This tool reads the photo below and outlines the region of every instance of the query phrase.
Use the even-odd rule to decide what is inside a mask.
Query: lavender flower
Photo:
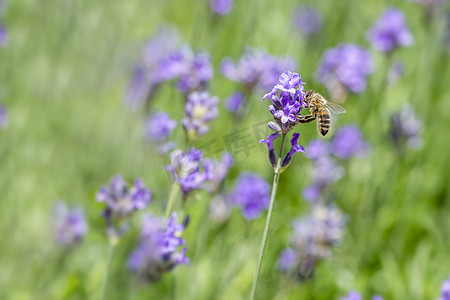
[[[292,130],[297,123],[298,123],[296,115],[300,115],[301,108],[307,105],[304,101],[305,93],[302,80],[299,74],[286,71],[280,75],[278,84],[274,86],[272,90],[263,97],[263,100],[269,98],[273,104],[269,106],[269,110],[284,134]]]
[[[255,89],[266,90],[270,89],[278,78],[279,74],[287,69],[296,69],[296,62],[291,57],[276,57],[269,54],[263,50],[251,49],[247,49],[243,56],[235,63],[231,58],[224,58],[221,63],[221,73],[226,77],[231,80],[242,84],[244,89],[248,93],[252,93]]]
[[[312,177],[312,184],[304,189],[302,193],[303,197],[308,201],[312,202],[317,201],[326,189],[328,187],[337,181],[343,176],[344,172],[343,168],[336,163],[331,157],[327,156],[322,156],[321,158],[315,159],[313,165],[309,170],[308,174]]]
[[[353,291],[349,291],[348,295],[346,297],[342,297],[341,300],[361,300],[363,299],[359,292]],[[372,300],[383,300],[383,298],[381,296],[377,295],[373,297]]]
[[[176,126],[176,121],[171,119],[167,113],[161,111],[154,113],[151,117],[147,119],[145,129],[146,136],[149,140],[156,141],[165,141],[170,135],[172,131]]]
[[[266,140],[263,139],[258,142],[261,143],[266,143],[268,147],[269,160],[274,168],[276,167],[277,161],[276,153],[275,152],[273,143],[276,138],[280,135],[278,132],[276,132],[268,136],[268,139]]]
[[[231,206],[223,195],[217,194],[216,194],[211,201],[210,205],[209,216],[212,221],[216,223],[220,224],[226,221],[230,215],[232,207]]]
[[[185,254],[187,249],[183,247],[180,251],[181,246],[185,244],[185,240],[180,237],[185,227],[176,223],[176,215],[173,214],[168,220],[166,226],[164,226],[164,219],[151,215],[146,215],[143,221],[140,242],[128,259],[128,269],[137,275],[141,278],[151,282],[158,280],[164,273],[169,271],[180,264],[189,264],[189,260]]]
[[[331,247],[340,241],[343,233],[344,219],[341,214],[336,208],[319,205],[315,205],[311,213],[307,216],[293,222],[294,232],[291,238],[291,245],[281,253],[278,265],[279,269],[300,280],[309,279],[312,275],[317,262],[322,259],[327,258],[333,253]]]
[[[295,153],[305,153],[304,147],[298,144],[299,133],[294,133],[292,138],[291,141],[291,148],[284,158],[281,165],[281,168],[286,168],[290,165],[292,158]]]
[[[59,202],[54,205],[53,212],[53,224],[55,236],[58,243],[65,246],[73,246],[80,243],[87,232],[88,228],[84,215],[83,210],[77,207],[69,208],[68,209],[67,205],[61,202]]]
[[[329,154],[329,144],[326,142],[322,140],[317,139],[312,141],[311,141],[309,145],[307,146],[307,150],[308,150],[305,155],[309,158],[312,159],[317,159],[328,156]]]
[[[321,30],[323,23],[323,19],[321,13],[315,8],[303,5],[300,5],[296,10],[292,21],[294,26],[301,31],[304,36],[309,36],[317,33]]]
[[[348,159],[352,157],[361,157],[367,155],[370,151],[370,145],[363,139],[361,130],[357,126],[353,125],[349,125],[339,129],[336,133],[331,142],[330,147],[330,152],[337,157],[343,159]]]
[[[393,85],[400,79],[404,72],[405,67],[403,63],[399,61],[395,61],[392,66],[388,73],[386,80],[386,83],[389,85]]]
[[[255,174],[249,173],[243,173],[239,177],[234,189],[228,196],[228,200],[230,204],[241,208],[244,219],[251,220],[259,217],[264,209],[268,209],[270,202],[270,185],[261,177]]]
[[[278,263],[278,269],[281,271],[288,271],[292,266],[296,266],[299,262],[299,256],[296,250],[292,248],[289,247],[282,251],[279,258]]]
[[[214,159],[210,159],[206,160],[204,164],[207,176],[206,189],[211,193],[217,192],[228,173],[229,169],[234,163],[233,159],[230,153],[225,153],[222,155],[221,162]]]
[[[140,61],[135,67],[133,71],[132,77],[129,83],[125,94],[124,101],[130,108],[135,109],[141,108],[147,100],[150,100],[157,87],[162,82],[171,79],[177,74],[173,74],[171,69],[166,68],[167,61],[171,53],[175,51],[179,43],[179,37],[177,32],[173,28],[167,27],[161,29],[154,38],[145,45]]]
[[[348,90],[355,93],[360,93],[364,91],[366,87],[366,77],[374,71],[375,66],[371,54],[365,48],[352,44],[342,44],[326,51],[316,72],[316,75],[321,82],[325,84],[330,92],[336,91],[341,95],[336,95],[332,98],[340,97],[344,97]]]
[[[192,148],[187,151],[183,152],[180,150],[176,150],[171,153],[171,164],[165,168],[171,172],[172,172],[175,181],[179,183],[183,192],[184,200],[186,200],[190,192],[194,190],[202,189],[209,175],[208,175],[207,171],[204,166],[203,155],[202,151],[198,150],[194,148]]]
[[[5,26],[1,24],[0,25],[0,47],[5,47],[8,43],[8,34]]]
[[[442,283],[441,288],[441,297],[436,300],[450,300],[450,277],[449,277]]]
[[[207,87],[213,75],[213,69],[211,65],[209,56],[206,52],[201,52],[194,54],[191,48],[186,46],[180,50],[170,55],[170,56],[163,64],[167,72],[167,79],[178,79],[177,88],[181,91],[185,93],[196,91],[204,91]]]
[[[235,113],[236,113],[242,109],[244,104],[245,98],[245,96],[240,92],[235,92],[232,94],[226,99],[225,104],[225,108],[229,111]]]
[[[373,47],[378,50],[384,52],[390,52],[398,47],[411,46],[414,40],[405,22],[404,14],[400,11],[394,8],[388,8],[381,17],[372,27],[367,33],[368,37],[371,42]]]
[[[398,150],[403,150],[405,145],[413,149],[419,149],[422,145],[422,140],[420,136],[420,132],[422,127],[422,122],[417,119],[413,107],[410,105],[405,105],[396,113],[391,116],[391,125],[389,134],[392,142],[396,146]]]
[[[220,15],[226,15],[230,13],[233,7],[233,4],[234,0],[210,0],[210,2],[211,10],[216,13]]]
[[[6,110],[6,108],[2,105],[0,103],[0,128],[5,128],[7,126],[8,122],[8,116]]]
[[[119,224],[124,225],[121,221],[130,216],[135,211],[144,209],[152,200],[152,193],[144,185],[140,179],[136,179],[134,183],[131,187],[128,187],[122,176],[117,176],[113,178],[108,186],[102,186],[96,195],[96,200],[99,202],[105,203],[106,207],[103,214],[107,222],[108,235],[113,243],[125,231],[125,227],[123,226],[119,228]]]
[[[206,92],[194,92],[188,95],[188,101],[186,102],[185,109],[186,117],[182,119],[182,124],[190,140],[192,141],[205,134],[209,131],[209,125],[218,115],[218,110],[217,106],[219,101],[217,97],[212,97]]]

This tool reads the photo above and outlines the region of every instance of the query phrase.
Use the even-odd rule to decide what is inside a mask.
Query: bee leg
[[[316,118],[316,114],[309,114],[311,115],[301,116],[302,115],[296,116],[298,120],[299,123],[309,123],[315,120]]]

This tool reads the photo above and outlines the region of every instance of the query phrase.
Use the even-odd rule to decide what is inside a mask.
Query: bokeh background
[[[354,289],[368,298],[377,293],[387,299],[434,299],[439,297],[441,284],[450,273],[450,164],[448,140],[450,125],[450,81],[448,27],[449,2],[445,2],[437,9],[428,11],[424,4],[405,1],[311,1],[307,3],[323,15],[323,26],[317,34],[307,37],[291,24],[299,1],[283,0],[276,1],[236,0],[230,13],[224,16],[214,15],[207,0],[174,0],[130,1],[10,0],[3,5],[0,21],[7,29],[8,41],[0,50],[0,101],[7,111],[7,123],[0,131],[0,237],[0,299],[98,299],[107,263],[108,240],[101,212],[104,206],[94,200],[97,190],[118,173],[130,182],[139,176],[152,191],[154,201],[149,208],[132,216],[129,229],[116,248],[108,275],[107,299],[248,299],[266,214],[248,221],[235,208],[226,221],[219,224],[205,217],[211,198],[207,192],[201,191],[187,201],[183,211],[192,219],[184,233],[191,264],[178,266],[155,283],[143,283],[132,276],[125,265],[129,255],[137,243],[142,216],[147,210],[163,216],[172,181],[170,174],[163,169],[168,156],[161,157],[143,135],[143,118],[153,110],[162,109],[178,122],[172,138],[178,148],[184,147],[185,137],[180,121],[184,114],[184,97],[170,81],[161,86],[148,109],[130,110],[122,101],[134,66],[138,62],[144,45],[164,26],[176,28],[184,44],[209,53],[214,72],[208,91],[220,98],[219,117],[211,123],[211,130],[193,145],[198,146],[215,138],[221,140],[235,130],[250,129],[271,119],[268,100],[260,100],[266,91],[255,91],[248,100],[248,111],[240,121],[223,107],[224,100],[238,85],[221,75],[219,66],[223,57],[239,58],[247,47],[259,48],[277,56],[292,56],[307,88],[313,88],[331,100],[330,92],[316,77],[315,72],[325,51],[344,42],[355,43],[368,49],[373,54],[376,70],[368,78],[366,91],[356,94],[350,93],[344,103],[347,113],[333,121],[333,131],[322,138],[313,124],[299,125],[300,143],[305,146],[314,139],[331,140],[335,129],[350,124],[360,127],[364,138],[371,146],[371,152],[363,157],[341,162],[346,174],[333,185],[333,201],[347,218],[342,240],[333,247],[333,255],[317,265],[313,278],[300,282],[279,271],[276,264],[281,251],[289,245],[293,220],[308,213],[310,205],[302,196],[302,189],[310,184],[311,160],[299,153],[281,177],[268,245],[256,299],[338,299]],[[366,32],[390,5],[403,12],[415,43],[399,49],[388,56],[371,48]],[[57,199],[84,209],[89,230],[81,243],[70,249],[57,245],[52,227],[52,208]],[[422,147],[398,152],[389,140],[390,116],[403,108],[405,104],[412,104],[421,123]],[[273,171],[267,158],[267,148],[253,136],[254,145],[249,154],[232,152],[235,162],[225,181],[225,188],[230,190],[241,172],[250,171],[272,182]],[[385,79],[392,62],[398,60],[404,64],[404,71],[397,82],[385,85]]]

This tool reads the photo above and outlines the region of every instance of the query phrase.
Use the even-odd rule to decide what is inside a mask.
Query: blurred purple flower
[[[117,243],[118,239],[124,234],[129,224],[123,221],[131,215],[134,211],[144,209],[152,200],[152,193],[145,187],[140,179],[136,179],[132,186],[128,186],[121,176],[114,177],[107,186],[102,186],[96,194],[96,198],[97,202],[105,203],[106,206],[103,212],[103,216],[106,221],[106,225],[107,233],[111,243],[113,244]]]
[[[61,202],[59,202],[54,205],[52,218],[55,235],[57,242],[62,245],[68,246],[72,246],[77,244],[81,242],[86,233],[88,229],[84,214],[82,209],[77,207],[68,208],[66,204]]]
[[[234,163],[233,158],[231,154],[227,152],[222,155],[221,162],[214,159],[207,159],[204,164],[207,176],[206,188],[209,192],[213,193],[218,191],[221,185],[228,173],[229,169]]]
[[[176,121],[171,119],[169,115],[164,112],[160,111],[152,114],[145,122],[145,135],[148,140],[162,142],[166,141],[175,127],[176,127]]]
[[[324,258],[328,258],[332,253],[332,246],[339,242],[343,234],[343,228],[345,224],[345,220],[337,208],[325,206],[318,204],[313,206],[312,212],[306,216],[293,222],[294,232],[291,237],[290,247],[286,248],[281,254],[278,263],[278,269],[299,280],[309,279],[312,275],[317,262]]]
[[[229,111],[235,113],[236,113],[242,109],[244,104],[245,99],[244,95],[240,92],[235,92],[232,94],[226,99],[225,104],[225,108]]]
[[[7,45],[9,40],[8,38],[8,34],[5,26],[1,24],[0,25],[0,47],[3,47]]]
[[[339,298],[342,300],[363,300],[361,294],[355,291],[349,291],[348,295],[345,297]],[[372,300],[383,300],[383,297],[377,295],[373,297]]]
[[[0,128],[5,128],[7,126],[8,122],[8,117],[6,109],[3,105],[0,104]]]
[[[250,220],[257,218],[260,216],[263,210],[268,209],[270,200],[270,185],[261,177],[252,173],[242,173],[239,177],[237,182],[232,192],[228,196],[228,200],[231,205],[240,207],[242,209],[242,213],[245,219]]]
[[[312,179],[312,184],[304,189],[302,194],[304,198],[308,201],[313,202],[318,200],[323,192],[326,188],[340,179],[344,175],[344,171],[342,167],[337,164],[331,157],[327,156],[323,156],[315,160],[312,167],[310,168],[308,173]]]
[[[348,295],[345,297],[343,297],[339,300],[363,300],[361,295],[358,292],[354,291],[349,291]]]
[[[212,221],[219,224],[225,222],[228,218],[231,213],[231,211],[232,207],[224,197],[223,195],[217,194],[216,194],[211,201],[210,205],[209,216]]]
[[[450,277],[449,277],[442,283],[441,288],[441,297],[436,300],[450,300]]]
[[[278,269],[282,271],[287,271],[293,266],[297,265],[299,260],[299,256],[296,250],[292,248],[289,247],[282,251],[279,258],[278,263]]]
[[[193,148],[188,149],[185,153],[180,150],[175,150],[172,152],[170,157],[172,165],[166,166],[166,170],[172,172],[175,181],[179,183],[183,192],[183,195],[185,200],[190,192],[194,190],[203,189],[205,182],[209,176],[205,169],[203,155],[202,151]]]
[[[221,63],[220,69],[222,74],[229,79],[242,84],[246,92],[251,93],[256,89],[267,90],[271,88],[279,75],[281,73],[288,69],[296,69],[296,62],[291,57],[276,57],[269,54],[263,50],[251,49],[247,49],[241,58],[236,63],[230,58],[224,58]]]
[[[307,150],[305,154],[308,158],[313,159],[318,159],[329,155],[329,145],[327,142],[317,139],[312,141],[311,141],[309,145],[306,148]]]
[[[166,73],[166,80],[178,79],[177,88],[182,92],[187,93],[195,91],[204,91],[207,87],[211,78],[213,77],[213,69],[210,62],[210,58],[208,54],[204,52],[194,53],[189,46],[182,47],[182,49],[171,54],[167,60],[163,62],[164,69]]]
[[[220,15],[226,15],[230,13],[232,11],[233,5],[234,0],[210,0],[210,2],[211,10],[216,13]]]
[[[133,71],[132,77],[129,83],[124,97],[124,101],[127,106],[133,109],[137,109],[142,107],[146,101],[150,100],[150,99],[159,83],[163,81],[171,79],[170,74],[167,74],[167,70],[165,66],[170,54],[174,52],[178,46],[179,42],[179,37],[177,31],[170,27],[165,27],[160,30],[155,37],[146,44],[142,52],[141,59]]]
[[[176,222],[176,214],[171,214],[173,215],[168,219],[166,227],[163,219],[152,215],[146,215],[143,220],[141,235],[139,244],[132,252],[128,260],[128,269],[137,275],[141,278],[151,282],[157,281],[164,273],[169,271],[180,264],[189,264],[189,260],[185,254],[187,249],[183,247],[180,251],[181,246],[185,244],[185,240],[180,237],[185,228]]]
[[[371,149],[370,145],[363,139],[361,130],[357,126],[353,125],[348,125],[337,130],[335,135],[332,140],[330,146],[330,152],[335,156],[342,159],[348,159],[352,157],[362,157],[369,153]]]
[[[413,149],[419,149],[422,145],[422,140],[420,134],[422,127],[422,122],[418,120],[415,114],[413,107],[410,105],[404,105],[399,111],[391,116],[391,124],[389,133],[391,140],[396,147],[400,150],[406,145]]]
[[[270,92],[263,96],[263,100],[269,98],[273,104],[269,106],[269,110],[277,123],[281,128],[283,133],[286,133],[293,129],[298,122],[297,121],[296,115],[299,115],[302,108],[307,103],[304,103],[305,93],[302,80],[300,75],[289,71],[286,71],[280,75],[278,84],[276,84]]]
[[[386,80],[387,84],[389,85],[393,85],[400,79],[404,72],[405,67],[403,63],[399,61],[395,61],[392,66],[388,73]]]
[[[354,44],[342,44],[326,51],[316,72],[318,79],[327,86],[330,91],[336,89],[340,90],[336,86],[337,83],[354,93],[359,93],[365,90],[366,86],[366,77],[374,71],[375,67],[373,59],[370,53],[364,48]]]
[[[303,5],[300,5],[296,10],[294,14],[292,22],[295,27],[300,30],[303,35],[307,36],[312,35],[318,33],[322,29],[323,23],[323,18],[321,13],[315,8]]]
[[[406,24],[404,14],[400,10],[393,8],[388,8],[381,17],[370,29],[367,34],[370,41],[375,49],[384,52],[390,52],[396,48],[399,47],[409,46],[413,44],[414,39]]]
[[[206,92],[194,92],[188,95],[188,99],[186,103],[185,108],[186,117],[181,121],[187,135],[191,141],[195,140],[199,137],[205,134],[209,131],[209,125],[218,115],[218,109],[217,107],[219,100],[217,97],[212,97]]]

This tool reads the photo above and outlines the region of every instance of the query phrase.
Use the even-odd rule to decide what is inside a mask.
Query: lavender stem
[[[113,254],[116,243],[111,241],[109,244],[108,252],[107,263],[106,269],[101,288],[100,296],[100,300],[103,300],[105,295],[105,291],[107,286],[109,272]]]
[[[254,300],[256,291],[257,284],[259,279],[264,254],[267,243],[268,233],[269,233],[272,214],[273,209],[277,191],[280,174],[280,169],[282,161],[282,156],[284,149],[285,144],[286,134],[283,134],[282,137],[279,154],[278,157],[278,161],[274,171],[274,177],[271,194],[270,200],[270,204],[267,215],[265,227],[263,235],[261,242],[258,260],[256,268],[254,275],[252,287],[250,296],[250,300]]]
[[[172,185],[168,200],[167,207],[166,205],[165,217],[166,223],[172,212],[174,203],[178,193],[179,187],[177,182],[174,182]]]

